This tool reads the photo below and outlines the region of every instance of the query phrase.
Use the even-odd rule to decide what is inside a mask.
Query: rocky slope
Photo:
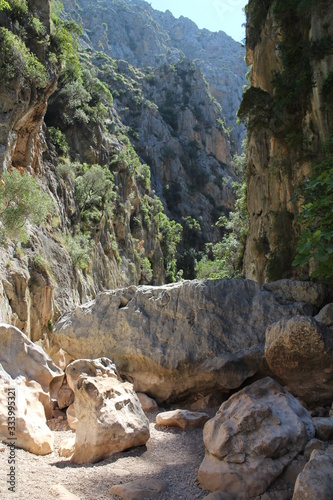
[[[251,87],[244,97],[241,112],[248,117],[248,206],[250,217],[250,225],[245,256],[245,273],[247,277],[263,282],[297,273],[306,277],[306,270],[293,270],[291,264],[296,252],[296,244],[299,234],[297,219],[299,204],[295,197],[295,192],[309,173],[310,167],[320,159],[321,147],[329,139],[332,113],[329,98],[329,91],[324,91],[329,85],[333,67],[332,44],[333,29],[331,4],[327,2],[311,2],[309,8],[292,2],[286,11],[279,10],[278,3],[273,1],[259,2],[251,0],[248,6],[247,39],[247,62],[251,70],[250,78]]]
[[[64,2],[65,9],[85,30],[84,42],[95,50],[101,50],[113,58],[126,61],[135,67],[144,68],[150,67],[154,68],[169,64],[173,64],[185,58],[196,62],[208,81],[211,93],[221,105],[227,126],[233,128],[234,149],[240,149],[242,138],[244,138],[244,127],[236,124],[236,114],[242,97],[242,87],[245,83],[245,67],[244,60],[245,52],[242,46],[223,32],[213,33],[205,29],[201,30],[190,20],[181,16],[178,20],[168,11],[162,13],[152,8],[149,3],[141,0],[130,1],[104,0],[97,5],[89,0],[79,0],[74,4],[66,0]]]

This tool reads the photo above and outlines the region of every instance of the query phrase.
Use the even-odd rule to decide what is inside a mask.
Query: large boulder
[[[144,445],[149,438],[149,422],[133,389],[132,384],[120,381],[111,361],[104,358],[101,360],[81,360],[75,361],[66,368],[67,380],[75,395],[74,407],[76,416],[78,420],[76,431],[75,450],[71,460],[77,464],[97,462],[115,453],[134,447]],[[96,366],[101,367],[96,371]]]
[[[292,500],[327,500],[333,498],[333,447],[326,451],[314,450],[311,455],[310,460],[305,466],[303,471],[299,475],[297,479]]]
[[[255,282],[247,280],[217,280],[208,282],[190,281],[156,287],[142,286],[109,291],[99,294],[96,299],[65,315],[60,319],[51,335],[50,352],[63,351],[75,358],[94,358],[102,356],[110,357],[116,364],[121,374],[134,383],[135,391],[148,393],[159,401],[173,402],[191,395],[229,392],[237,388],[247,379],[257,374],[267,375],[267,369],[263,354],[266,327],[279,320],[308,312],[304,303],[281,305],[273,295]]]
[[[267,362],[272,372],[290,388],[291,392],[309,404],[331,403],[333,396],[333,329],[329,328],[310,317],[298,316],[289,319],[284,318],[267,329],[265,353]]]
[[[206,448],[205,458],[200,467],[198,477],[201,484],[210,491],[222,491],[236,498],[249,498],[263,494],[269,486],[304,448],[309,440],[314,437],[314,427],[310,415],[297,400],[275,381],[269,377],[256,382],[230,397],[220,408],[216,416],[205,424],[204,431],[204,440]]]
[[[301,281],[285,279],[282,279],[275,282],[266,283],[264,286],[265,289],[273,293],[279,301],[302,302],[311,304],[315,307],[320,307],[323,303],[327,294],[327,290],[325,286],[321,284],[317,284],[309,281]]]
[[[45,394],[41,386],[36,382],[24,379],[14,380],[2,370],[0,370],[0,439],[5,442],[10,446],[17,447],[38,455],[45,455],[53,452],[54,438],[53,432],[47,426],[44,407],[40,400]],[[15,422],[15,426],[8,428],[8,418],[9,416],[15,419],[10,422]],[[10,409],[12,413],[9,413],[9,404],[14,407],[14,410]]]
[[[62,383],[64,375],[63,371],[57,366],[41,347],[35,344],[22,332],[17,327],[1,323],[0,326],[0,362],[6,372],[14,379],[21,377],[38,382],[45,392],[50,392],[56,394]]]

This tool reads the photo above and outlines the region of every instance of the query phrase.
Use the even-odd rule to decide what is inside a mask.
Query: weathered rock
[[[74,403],[68,407],[66,411],[67,421],[70,428],[75,431],[77,427],[78,423],[78,420],[76,416]]]
[[[29,380],[34,380],[39,383],[45,392],[50,392],[51,395],[56,394],[62,383],[64,375],[61,369],[57,367],[48,355],[44,352],[42,348],[30,341],[27,336],[14,326],[4,324],[0,324],[0,362],[7,373],[14,379],[20,377],[24,377]]]
[[[54,438],[53,432],[47,427],[44,406],[40,401],[40,397],[39,393],[43,393],[41,386],[35,382],[32,384],[28,381],[22,378],[17,381],[0,372],[0,439],[7,443],[12,443],[8,434],[8,416],[16,416],[15,419],[14,445],[25,450],[38,455],[45,455],[53,452]],[[8,410],[8,396],[15,396],[15,414],[9,415]]]
[[[324,442],[314,438],[315,439],[310,440],[306,446],[304,450],[304,456],[307,461],[310,460],[311,455],[314,450],[325,450],[327,445]]]
[[[190,281],[157,287],[142,286],[116,290],[99,294],[95,300],[62,317],[51,335],[51,344],[67,352],[75,358],[107,356],[112,358],[121,374],[133,382],[136,392],[147,392],[159,401],[173,402],[190,395],[226,392],[238,388],[245,380],[257,374],[267,374],[267,368],[263,358],[265,329],[283,317],[289,318],[295,314],[302,314],[302,305],[280,305],[273,295],[254,282],[245,280],[217,280],[208,282]]]
[[[333,417],[327,418],[322,418],[316,417],[318,418],[313,418],[314,426],[315,426],[316,436],[317,438],[323,441],[328,441],[333,439]]]
[[[80,497],[72,493],[66,489],[63,485],[59,484],[58,484],[51,488],[53,489],[52,490],[53,498],[56,498],[60,500],[80,500]]]
[[[252,384],[229,398],[221,407],[216,416],[205,424],[204,431],[204,440],[206,447],[206,453],[205,458],[200,467],[198,477],[201,484],[211,491],[223,491],[237,498],[250,498],[264,493],[269,486],[304,448],[308,440],[314,437],[314,427],[310,415],[294,397],[286,391],[276,382],[269,377]]]
[[[292,500],[303,500],[307,499],[326,500],[333,498],[333,450],[329,452],[314,450],[311,455],[310,461],[306,465],[301,473],[298,477],[296,483],[294,493]]]
[[[137,396],[141,404],[143,411],[149,413],[147,412],[152,412],[158,409],[158,406],[155,400],[143,393],[137,393]]]
[[[333,397],[333,331],[310,317],[297,316],[290,319],[283,319],[268,328],[266,334],[265,357],[272,372],[287,385],[293,393],[307,403],[312,404],[331,402]]]
[[[154,498],[156,498],[164,492],[166,491],[168,485],[165,481],[153,479],[145,478],[146,479],[141,479],[124,484],[116,485],[111,488],[110,493],[118,496],[124,499],[128,500],[132,499],[139,500],[148,500]]]
[[[90,377],[113,377],[120,380],[120,378],[115,365],[110,359],[104,358],[97,359],[81,359],[74,361],[67,366],[66,371],[66,376],[68,384],[71,390],[75,391],[76,386],[79,379]]]
[[[333,304],[327,304],[327,305],[323,307],[315,317],[315,318],[318,322],[322,322],[325,325],[329,327],[333,326]]]
[[[61,386],[61,387],[58,392],[57,397],[57,401],[59,409],[63,409],[69,407],[74,401],[74,393],[67,383],[66,383]]]
[[[173,427],[178,427],[184,430],[187,429],[192,429],[202,427],[210,418],[208,414],[200,412],[194,412],[186,410],[181,410],[179,409],[177,410],[160,413],[156,416],[156,424],[159,425]]]
[[[75,448],[75,435],[72,437],[63,439],[60,443],[58,452],[61,457],[69,458],[74,454]]]
[[[301,281],[286,279],[281,279],[281,280],[274,282],[264,284],[264,288],[272,293],[280,300],[295,302],[303,302],[311,304],[315,307],[320,307],[322,304],[327,294],[327,288],[323,285],[307,281]]]
[[[76,432],[75,452],[71,460],[77,463],[92,463],[97,462],[115,453],[134,447],[144,445],[149,438],[149,422],[133,389],[132,384],[119,382],[114,370],[111,361],[104,358],[101,360],[93,360],[89,365],[87,360],[78,360],[67,367],[66,371],[69,385],[74,388],[75,397],[74,408],[78,421]],[[86,372],[90,369],[98,375],[94,376],[78,373],[78,369],[81,365]],[[96,366],[101,368],[96,370]]]

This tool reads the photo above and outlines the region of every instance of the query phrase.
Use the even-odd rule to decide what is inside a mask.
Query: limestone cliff
[[[299,229],[297,222],[299,205],[295,198],[295,192],[307,176],[311,165],[318,160],[322,145],[328,140],[331,115],[330,108],[324,98],[323,85],[332,73],[333,64],[332,47],[333,25],[333,13],[331,4],[327,2],[312,3],[307,7],[292,1],[285,10],[275,1],[258,2],[249,0],[247,16],[247,63],[250,67],[251,88],[245,93],[240,111],[242,117],[248,116],[248,172],[247,177],[248,206],[250,217],[250,225],[245,256],[245,273],[247,277],[262,282],[295,275],[301,271],[293,269],[291,264],[295,255]]]
[[[98,3],[87,0],[77,0],[74,4],[69,0],[64,0],[65,11],[71,14],[76,21],[84,27],[85,31],[84,41],[87,47],[102,51],[113,58],[126,61],[136,68],[160,67],[166,64],[173,64],[185,58],[196,62],[208,81],[211,93],[221,105],[227,126],[231,128],[234,150],[239,149],[244,135],[244,126],[236,124],[236,115],[241,99],[245,77],[244,48],[223,32],[212,33],[205,29],[201,30],[190,20],[182,16],[177,20],[170,11],[160,12],[152,8],[149,3],[141,0],[128,1],[114,0],[104,0]]]

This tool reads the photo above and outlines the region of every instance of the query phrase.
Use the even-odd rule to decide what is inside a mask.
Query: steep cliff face
[[[213,33],[206,30],[199,30],[195,23],[184,17],[177,19],[168,11],[162,13],[152,8],[147,2],[139,0],[132,1],[106,0],[96,3],[89,0],[79,0],[74,3],[66,0],[64,2],[65,9],[85,30],[84,40],[88,47],[102,51],[113,58],[123,60],[138,68],[157,67],[167,64],[173,64],[184,58],[195,61],[207,80],[212,94],[221,105],[226,123],[232,130],[232,138],[234,142],[234,150],[240,148],[244,133],[244,126],[236,124],[236,115],[241,99],[245,77],[244,48],[223,32]]]
[[[245,256],[245,273],[247,277],[262,282],[295,275],[300,272],[291,265],[295,255],[299,229],[296,218],[299,212],[299,204],[295,199],[295,192],[308,175],[312,164],[319,158],[321,147],[329,137],[329,108],[325,104],[323,93],[323,84],[332,70],[332,60],[333,12],[330,4],[323,10],[322,2],[307,9],[293,1],[283,13],[276,1],[259,2],[252,0],[248,6],[247,37],[247,63],[251,68],[251,87],[244,96],[240,112],[242,116],[248,116],[248,191],[248,206],[250,217],[250,225]],[[326,40],[326,50],[322,44]]]
[[[93,60],[100,72],[100,76],[113,90],[114,104],[123,123],[128,127],[132,142],[138,154],[150,166],[152,187],[163,203],[170,216],[181,222],[187,217],[195,218],[200,224],[202,238],[206,241],[216,241],[220,235],[219,230],[214,224],[218,215],[232,209],[234,200],[231,186],[235,176],[231,168],[230,146],[219,104],[213,99],[199,69],[192,62],[184,60],[174,65],[166,64],[156,69],[145,72],[136,69],[125,61],[119,61],[97,54]]]

